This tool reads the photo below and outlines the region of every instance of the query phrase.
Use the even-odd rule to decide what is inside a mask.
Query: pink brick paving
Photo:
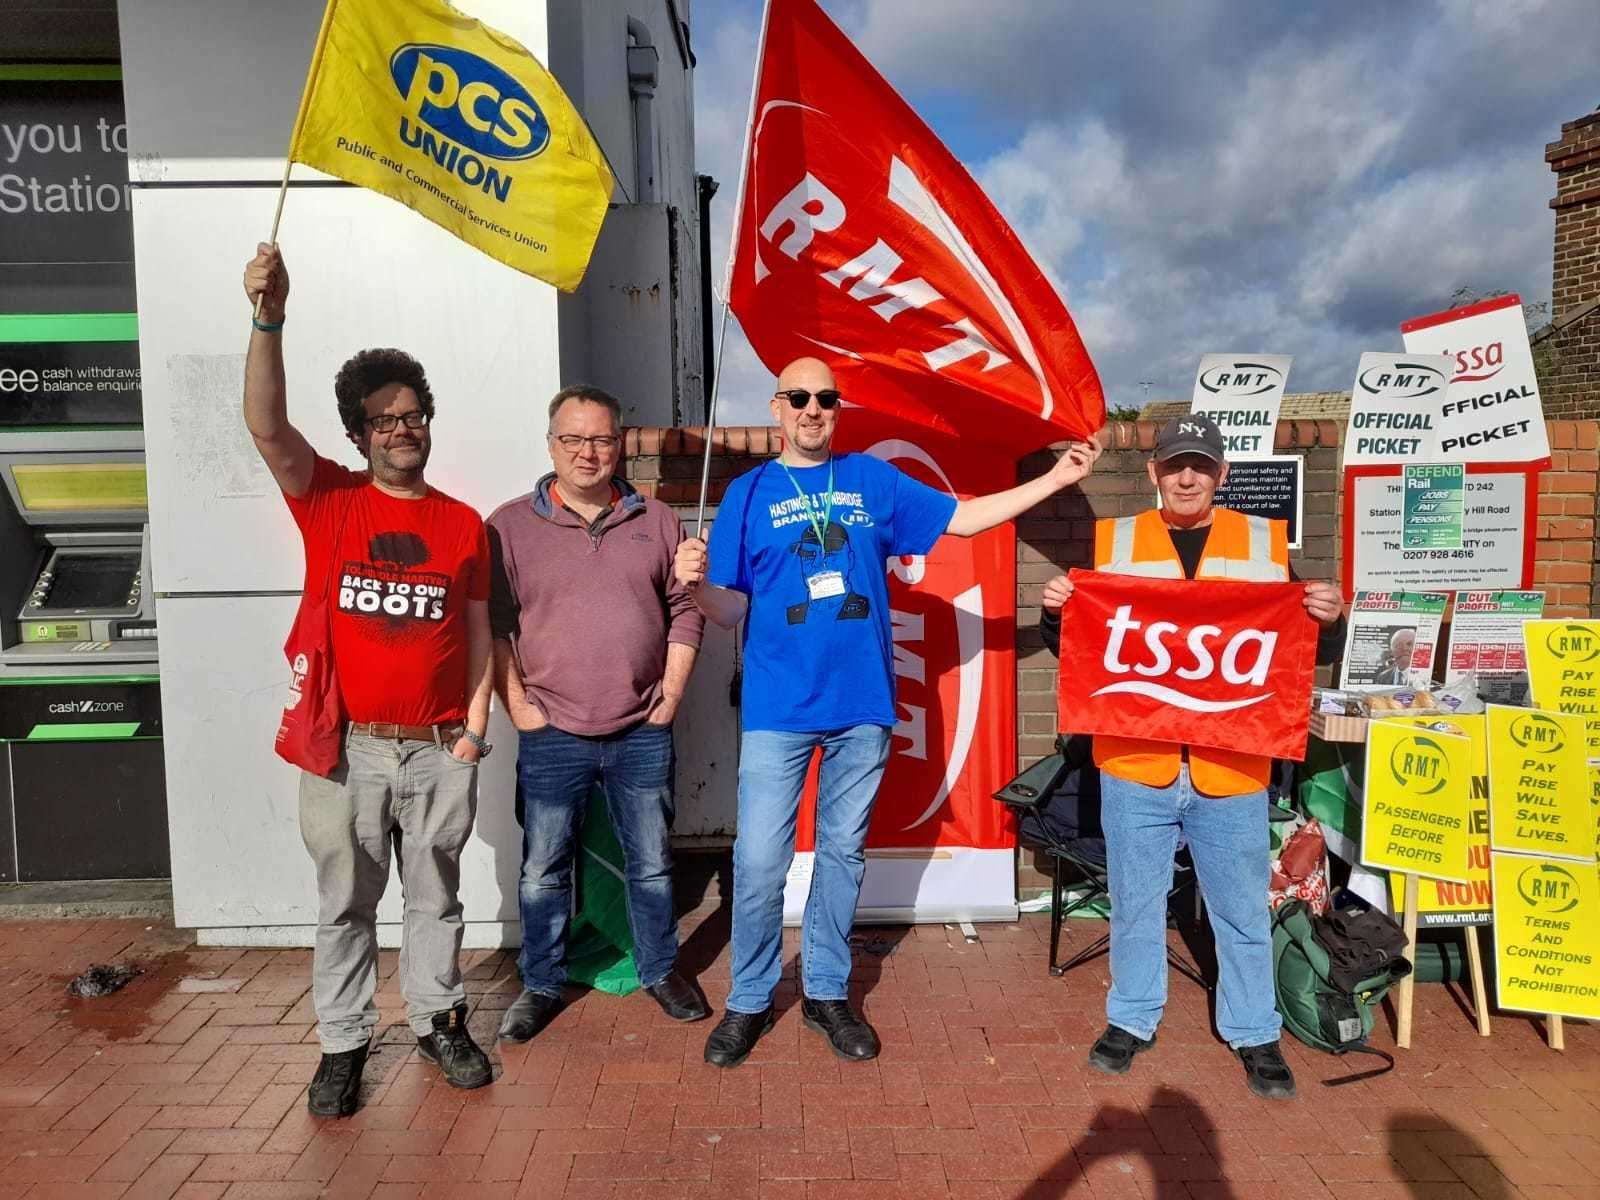
[[[1302,1085],[1298,1101],[1270,1106],[1245,1094],[1240,1069],[1209,1032],[1203,993],[1178,979],[1159,1044],[1124,1082],[1091,1073],[1083,1056],[1102,1023],[1104,960],[1054,981],[1043,971],[1043,919],[983,929],[976,944],[943,927],[863,931],[855,980],[886,1047],[876,1063],[843,1064],[789,1011],[744,1067],[721,1073],[700,1062],[706,1026],[671,1025],[646,997],[584,996],[528,1047],[495,1047],[498,1081],[480,1092],[454,1093],[415,1055],[384,954],[383,1020],[396,1023],[369,1064],[362,1111],[348,1121],[316,1122],[304,1112],[304,1089],[318,1060],[307,990],[308,951],[201,950],[183,932],[131,920],[0,925],[0,1197],[273,1200],[319,1197],[627,1200],[808,1200],[1083,1197],[1176,1200],[1346,1197],[1484,1200],[1600,1198],[1600,1028],[1569,1022],[1565,1055],[1549,1051],[1528,1019],[1499,1017],[1493,1039],[1479,1040],[1452,989],[1420,986],[1415,1047],[1391,1076],[1330,1091],[1318,1083],[1350,1065],[1285,1043]],[[486,1046],[517,985],[509,955],[482,951],[467,959],[473,1029]],[[716,1003],[726,987],[725,914],[709,906],[684,919],[686,950]],[[63,984],[91,961],[139,961],[149,972],[109,1000],[71,1001]],[[786,977],[779,1004],[794,1003],[793,975]],[[1072,924],[1069,939],[1088,937],[1092,926]]]

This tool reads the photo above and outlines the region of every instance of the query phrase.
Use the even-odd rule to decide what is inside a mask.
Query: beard
[[[418,441],[414,443],[382,446],[375,441],[370,445],[369,464],[374,478],[393,484],[412,484],[422,476],[432,447],[428,442]]]

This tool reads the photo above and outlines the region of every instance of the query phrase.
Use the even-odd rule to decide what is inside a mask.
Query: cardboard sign
[[[1231,465],[1236,456],[1268,456],[1273,452],[1275,432],[1292,357],[1280,355],[1247,355],[1207,354],[1201,358],[1190,411],[1211,417],[1224,436],[1227,456]]]
[[[1304,491],[1304,459],[1296,455],[1229,458],[1227,480],[1215,491],[1214,504],[1249,515],[1286,521],[1289,549],[1300,549],[1300,532],[1303,525]]]
[[[1470,739],[1412,726],[1375,721],[1369,725],[1365,774],[1361,861],[1366,866],[1463,883],[1470,882],[1466,867],[1469,855]]]
[[[1424,716],[1385,718],[1381,724],[1429,729],[1466,737],[1470,744],[1468,755],[1470,778],[1467,814],[1468,838],[1461,882],[1422,878],[1419,889],[1419,925],[1424,928],[1447,928],[1488,925],[1491,920],[1491,879],[1489,838],[1487,740],[1485,717],[1479,714],[1466,716]],[[1404,879],[1398,872],[1389,878],[1394,911],[1401,911],[1404,897]]]
[[[1463,541],[1463,521],[1465,477],[1464,465],[1457,464],[1406,464],[1403,469],[1402,547],[1406,550],[1425,549],[1461,549]]]
[[[1534,364],[1519,296],[1513,294],[1403,322],[1400,328],[1408,354],[1443,354],[1451,360],[1451,374],[1442,409],[1439,439],[1439,454],[1462,461],[1548,462],[1550,453]]]
[[[1498,1003],[1504,1009],[1600,1020],[1600,873],[1592,863],[1581,864],[1544,857],[1497,853],[1493,856],[1494,930]]]
[[[1487,711],[1489,742],[1491,843],[1493,850],[1540,854],[1594,863],[1594,826],[1591,814],[1582,719],[1546,711],[1491,705]]]
[[[1441,413],[1454,361],[1442,355],[1367,353],[1361,357],[1353,387],[1349,422],[1344,445],[1345,466],[1397,464],[1439,461]]]
[[[1304,609],[1304,584],[1156,579],[1074,569],[1069,576],[1076,588],[1064,611],[1057,710],[1062,729],[1236,750],[1299,761],[1305,756],[1318,625]]]
[[[1345,471],[1343,523],[1344,584],[1348,598],[1355,589],[1463,591],[1525,589],[1532,585],[1537,519],[1537,477],[1518,464],[1470,464],[1466,466],[1460,549],[1406,549],[1403,536],[1404,494],[1402,467],[1357,467]]]
[[[1587,758],[1600,761],[1600,621],[1541,620],[1524,622],[1523,633],[1534,704],[1544,709],[1582,717],[1587,721]]]

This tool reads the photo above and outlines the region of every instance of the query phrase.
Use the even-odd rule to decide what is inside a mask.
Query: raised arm
[[[953,535],[970,537],[1013,519],[1059,491],[1085,478],[1091,471],[1101,449],[1095,443],[1073,443],[1047,473],[1018,486],[1004,491],[960,501],[945,532]]]
[[[282,352],[282,329],[290,281],[277,247],[262,243],[244,270],[244,287],[253,309],[259,300],[260,312],[253,320],[245,367],[243,418],[259,452],[282,492],[292,497],[303,496],[311,485],[316,453],[301,433],[288,420],[286,405],[286,384]],[[264,325],[280,329],[262,329]]]

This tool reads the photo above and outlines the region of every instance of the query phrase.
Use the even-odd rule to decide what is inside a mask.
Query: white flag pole
[[[747,117],[746,133],[735,200],[735,212],[721,298],[722,311],[706,419],[704,451],[695,538],[703,538],[710,465],[716,422],[716,410],[724,357],[724,349],[731,304],[731,287],[744,210],[744,204],[750,164],[754,151],[753,139],[759,86],[765,61],[772,0],[766,0],[763,9],[758,49]]]

